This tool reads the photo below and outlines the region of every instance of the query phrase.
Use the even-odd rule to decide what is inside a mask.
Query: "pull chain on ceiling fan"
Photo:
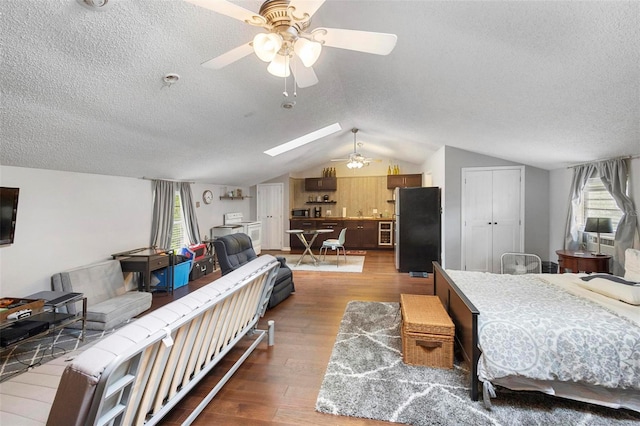
[[[263,3],[258,14],[224,0],[184,0],[193,4],[241,21],[250,25],[264,28],[268,32],[257,34],[251,41],[201,64],[206,68],[220,69],[253,53],[261,60],[269,63],[267,71],[275,76],[287,78],[293,71],[297,86],[303,88],[318,84],[318,79],[312,67],[318,59],[324,47],[333,47],[387,56],[395,48],[397,36],[392,34],[329,28],[318,28],[308,31],[313,14],[322,6],[325,0],[268,0]]]

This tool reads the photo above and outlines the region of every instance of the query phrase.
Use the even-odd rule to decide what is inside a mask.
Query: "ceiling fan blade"
[[[324,42],[325,46],[340,48],[368,53],[380,55],[388,55],[395,47],[398,37],[394,34],[371,32],[332,28],[316,28],[312,33],[314,40]]]
[[[312,86],[318,83],[319,81],[312,67],[305,67],[301,60],[296,56],[298,55],[293,55],[292,62],[290,65],[290,68],[294,75],[297,83],[297,87],[304,88]]]
[[[224,0],[183,0],[189,3],[244,22],[253,23],[260,25],[266,21],[264,19],[256,13],[244,8]]]
[[[304,18],[304,14],[307,14],[310,19],[313,15],[323,4],[326,0],[291,0],[289,4],[289,8],[294,8],[293,15],[298,19],[308,19],[308,18]]]
[[[350,160],[348,159],[332,159],[329,161],[334,162],[345,162]]]
[[[221,55],[217,57],[202,63],[201,66],[212,69],[220,69],[253,53],[253,48],[251,43],[246,43]]]

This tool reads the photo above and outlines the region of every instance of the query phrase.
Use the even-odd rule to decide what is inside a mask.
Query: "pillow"
[[[640,250],[629,248],[625,250],[625,272],[624,279],[631,281],[640,281]]]
[[[640,305],[640,283],[628,281],[616,276],[610,275],[594,275],[581,278],[580,286],[594,292],[601,294],[610,298],[622,301],[634,305]]]

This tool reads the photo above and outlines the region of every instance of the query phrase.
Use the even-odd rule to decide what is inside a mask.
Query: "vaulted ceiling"
[[[268,74],[265,64],[252,54],[220,70],[205,69],[199,64],[251,40],[260,29],[180,0],[108,0],[107,6],[98,11],[82,6],[78,0],[3,0],[0,4],[0,42],[2,46],[0,164],[121,176],[185,179],[212,183],[250,185],[290,172],[297,172],[324,164],[332,158],[345,157],[353,150],[352,127],[358,127],[364,156],[420,164],[444,144],[547,169],[616,156],[640,154],[640,2],[500,1],[326,1],[313,17],[311,27],[333,27],[398,34],[396,49],[387,57],[325,47],[314,68],[320,83],[297,91],[294,109],[282,109],[285,80]],[[343,130],[278,157],[268,157],[263,151],[336,122]],[[259,11],[261,1],[233,1],[247,9]],[[180,79],[170,86],[162,78],[172,72]],[[291,101],[292,79],[287,82]]]

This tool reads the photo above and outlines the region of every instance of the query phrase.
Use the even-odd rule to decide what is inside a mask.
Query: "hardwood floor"
[[[347,303],[353,300],[399,302],[401,293],[433,294],[433,278],[413,278],[395,271],[393,251],[369,251],[366,255],[363,273],[341,273],[294,271],[296,292],[272,310],[268,310],[260,323],[260,328],[265,328],[268,320],[275,320],[275,345],[269,349],[265,342],[261,343],[195,421],[196,425],[222,424],[229,425],[388,425],[384,422],[323,414],[315,412],[315,404],[341,320]],[[211,380],[205,379],[163,419],[162,425],[180,424],[240,355],[241,350],[233,350],[209,376]],[[192,282],[174,292],[174,296],[154,295],[152,310],[211,282],[212,278],[220,276],[220,270],[211,275]]]

